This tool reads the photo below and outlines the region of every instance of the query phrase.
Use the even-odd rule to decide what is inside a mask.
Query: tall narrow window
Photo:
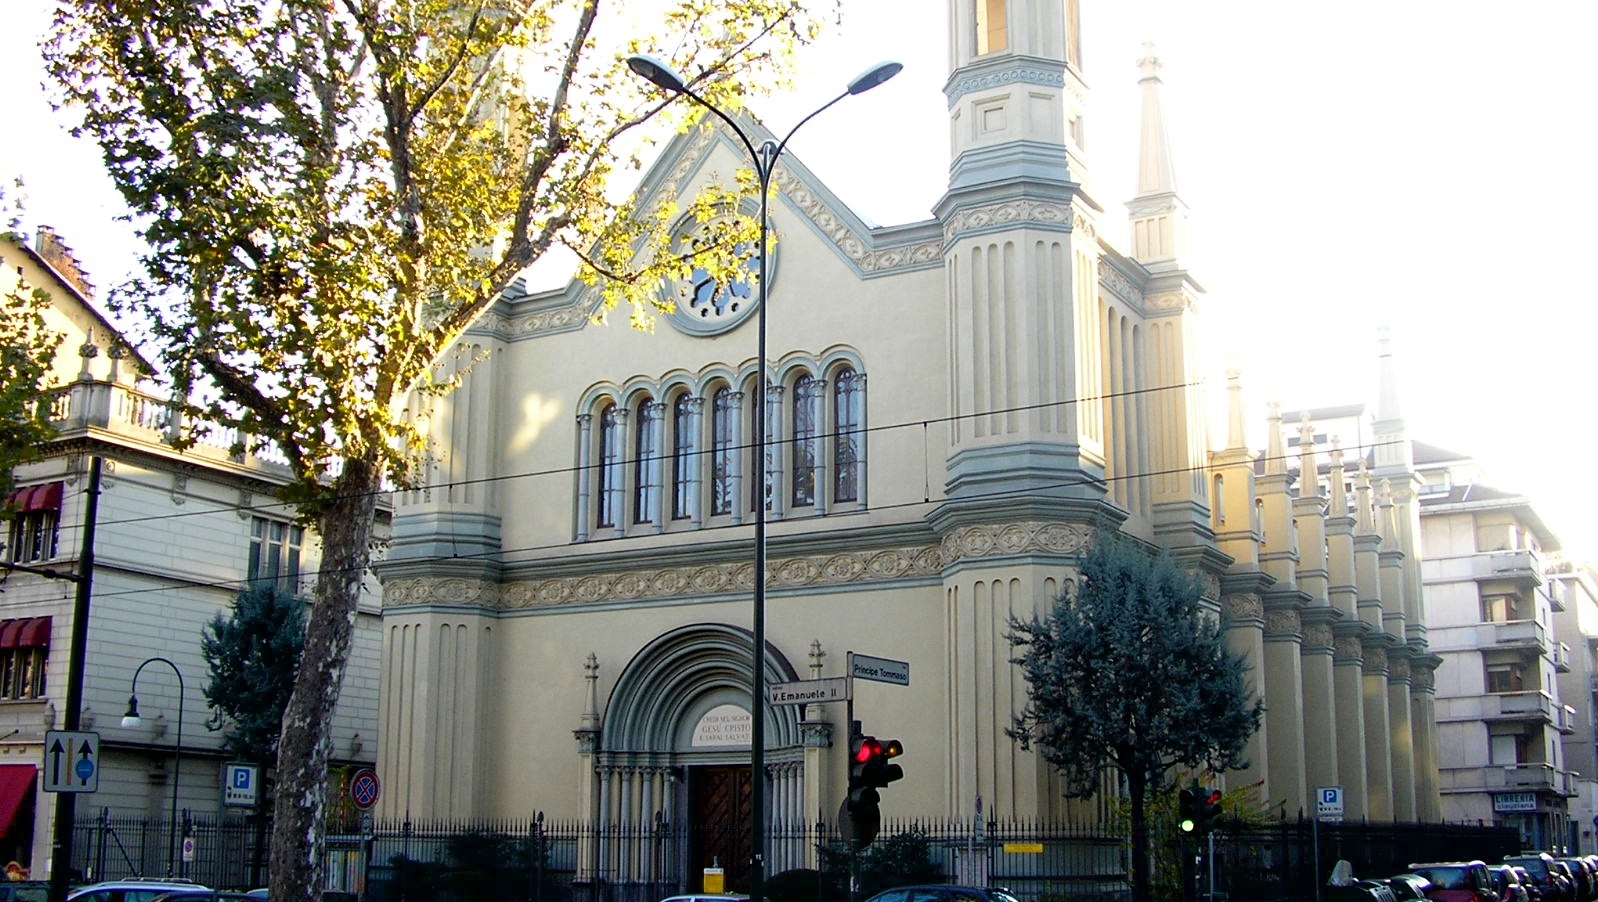
[[[257,517],[252,519],[252,530],[248,564],[248,577],[253,580],[270,582],[289,592],[297,592],[299,588],[300,557],[303,544],[303,527],[285,522]]]
[[[11,522],[4,551],[6,559],[15,563],[29,563],[53,559],[58,556],[59,518],[63,488],[61,481],[17,489],[5,502],[4,507],[14,512]]]
[[[730,388],[722,387],[714,393],[712,406],[711,481],[711,514],[724,516],[732,511],[734,503],[732,477],[736,465],[737,439],[734,433],[734,394]]]
[[[622,436],[622,416],[617,406],[612,405],[601,415],[600,442],[599,495],[599,511],[598,522],[600,526],[615,527],[619,520],[621,502],[622,460],[624,452],[621,446]]]
[[[691,515],[690,506],[692,502],[691,492],[699,459],[696,450],[694,404],[697,399],[685,393],[677,398],[673,406],[672,434],[673,438],[673,519],[688,519]]]
[[[861,450],[863,414],[863,376],[853,369],[839,371],[834,380],[834,414],[835,418],[834,461],[834,496],[837,501],[858,501],[861,475],[858,468]]]
[[[660,488],[655,479],[657,460],[659,454],[658,437],[662,405],[646,399],[638,408],[635,443],[636,454],[634,464],[634,522],[641,523],[653,522]]]
[[[1007,48],[1007,29],[1006,0],[976,0],[977,8],[976,25],[977,51],[979,55],[998,52]]]
[[[791,442],[793,465],[793,476],[791,498],[794,507],[806,506],[815,504],[816,463],[815,444],[818,428],[814,412],[814,393],[819,386],[810,375],[800,377],[794,384],[791,410],[793,426]]]

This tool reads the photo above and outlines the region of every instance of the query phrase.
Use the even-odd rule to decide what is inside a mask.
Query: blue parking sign
[[[255,765],[243,763],[228,763],[224,765],[223,783],[223,805],[231,807],[256,807],[258,800],[259,768]]]

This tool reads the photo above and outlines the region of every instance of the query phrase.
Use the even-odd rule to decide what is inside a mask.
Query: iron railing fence
[[[214,888],[253,888],[265,884],[269,825],[264,818],[235,815],[220,817],[180,817],[174,832],[171,820],[165,816],[115,815],[104,808],[93,818],[80,817],[75,823],[71,857],[74,875],[86,882],[140,878],[180,877]],[[192,845],[192,853],[184,855],[185,835]]]
[[[740,847],[743,828],[709,828],[660,822],[640,827],[537,818],[513,820],[384,820],[328,825],[328,888],[357,893],[370,902],[474,902],[478,897],[508,902],[653,902],[669,896],[703,889],[703,850]],[[1310,900],[1340,858],[1350,861],[1357,877],[1382,877],[1403,872],[1411,862],[1478,858],[1491,862],[1520,849],[1516,829],[1457,824],[1314,824],[1300,819],[1258,827],[1226,822],[1202,842],[1207,854],[1201,870],[1200,887],[1209,890],[1208,872],[1213,861],[1214,889],[1236,901]],[[1127,897],[1127,841],[1119,825],[1039,821],[889,820],[882,825],[879,838],[911,832],[923,837],[942,882],[1003,886],[1026,902],[1113,902]],[[167,875],[168,822],[160,817],[102,815],[77,823],[72,864],[85,880]],[[187,820],[193,860],[174,863],[173,871],[212,888],[235,889],[265,885],[267,824],[258,818],[235,816]],[[774,826],[767,854],[768,879],[788,870],[818,866],[817,847],[842,848],[835,824]],[[1174,868],[1175,850],[1156,850],[1157,867]],[[733,890],[741,873],[735,862],[722,862]],[[1174,842],[1167,833],[1155,833],[1155,846]],[[819,902],[835,901],[817,883]]]

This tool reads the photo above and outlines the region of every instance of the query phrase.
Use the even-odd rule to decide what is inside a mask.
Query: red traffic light
[[[854,754],[855,762],[862,764],[866,764],[884,755],[883,745],[874,737],[867,736],[860,739]]]

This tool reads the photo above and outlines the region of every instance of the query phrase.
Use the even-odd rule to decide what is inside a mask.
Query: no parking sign
[[[381,788],[380,781],[374,770],[370,768],[363,768],[355,772],[349,783],[349,793],[351,800],[355,807],[363,811],[368,810],[375,806],[380,796]]]

